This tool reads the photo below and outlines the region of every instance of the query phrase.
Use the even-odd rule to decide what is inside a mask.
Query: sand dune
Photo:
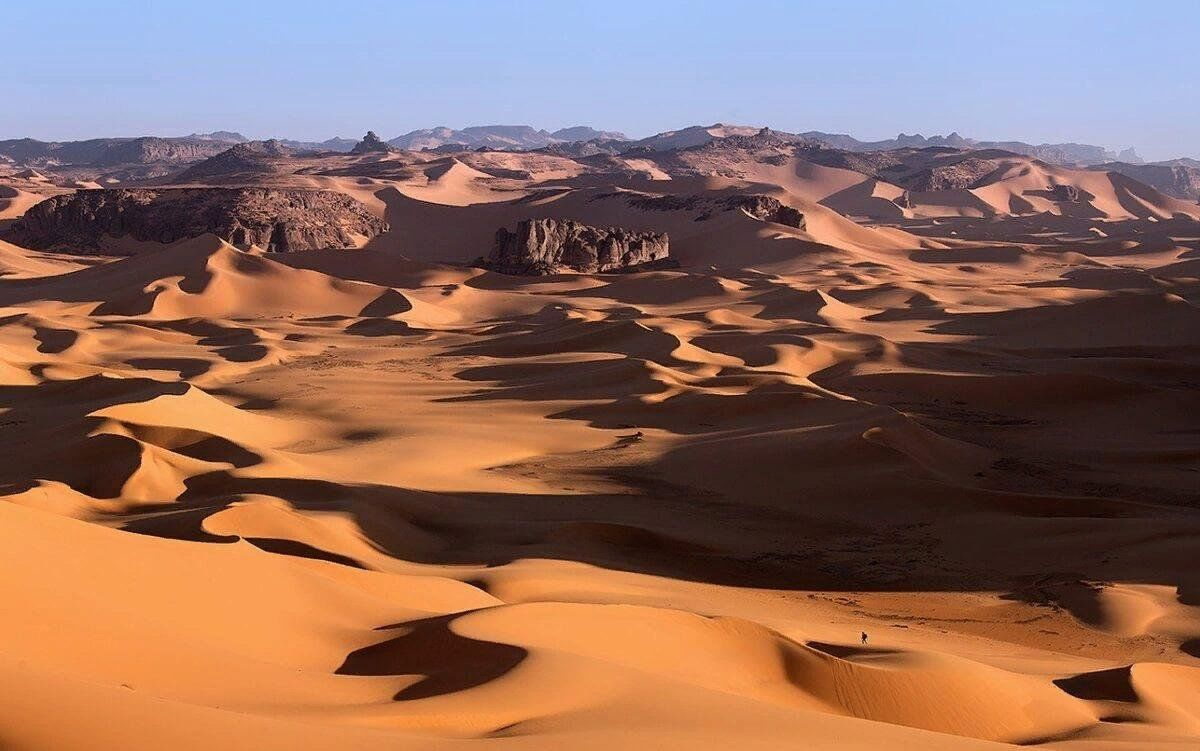
[[[577,160],[546,153],[402,154],[297,158],[260,180],[345,191],[392,226],[359,251],[243,252],[213,237],[127,247],[123,258],[55,256],[0,243],[0,581],[11,617],[0,620],[0,747],[23,749],[788,748],[842,749],[1191,748],[1200,740],[1200,519],[1196,514],[1200,225],[1192,208],[1121,176],[1053,167],[1002,152],[980,152],[964,187],[916,191],[923,170],[963,155],[919,154],[892,181],[789,151],[711,146],[715,138],[758,133],[704,128],[666,135],[691,149]],[[536,216],[669,233],[678,268],[635,274],[510,277],[466,265],[489,250],[496,230]],[[804,215],[803,227],[762,219],[729,198],[767,196]]]
[[[33,205],[45,199],[45,195],[40,193],[9,185],[0,185],[0,220],[10,219],[20,216]]]

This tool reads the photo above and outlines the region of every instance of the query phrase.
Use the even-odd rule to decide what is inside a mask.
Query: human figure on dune
[[[868,641],[868,636],[866,632],[864,631],[865,632],[861,632],[861,643],[862,645],[866,645]]]

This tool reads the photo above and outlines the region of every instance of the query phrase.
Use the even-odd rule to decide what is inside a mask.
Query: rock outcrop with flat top
[[[488,258],[479,262],[481,266],[502,273],[518,275],[541,275],[566,272],[607,273],[659,267],[669,264],[669,240],[665,233],[639,232],[621,228],[596,228],[571,220],[547,219],[532,219],[520,222],[514,232],[502,227],[497,231],[493,250]]]
[[[169,243],[210,233],[244,249],[251,245],[277,252],[350,247],[387,230],[387,225],[352,198],[332,191],[258,188],[164,188],[160,189],[96,189],[57,196],[35,205],[9,229],[5,239],[26,247],[39,249],[96,250],[105,237],[130,237],[142,241]]]

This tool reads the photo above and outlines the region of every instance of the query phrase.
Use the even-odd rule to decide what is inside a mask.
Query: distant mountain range
[[[575,126],[551,132],[524,125],[492,125],[467,127],[460,130],[443,127],[415,130],[392,139],[388,143],[400,149],[409,150],[432,149],[450,145],[459,145],[470,149],[481,148],[500,150],[529,150],[543,148],[556,143],[589,141],[598,139],[629,141],[624,134],[617,132],[600,131],[586,126]]]
[[[278,142],[296,152],[314,151],[321,152],[329,151],[338,152],[350,152],[358,141],[351,138],[336,137],[320,142],[311,142],[283,139]]]
[[[602,131],[586,126],[567,127],[553,132],[524,125],[488,125],[456,129],[442,127],[414,130],[390,140],[386,143],[403,150],[419,150],[458,146],[468,149],[529,150],[597,141],[609,153],[622,153],[635,149],[668,150],[700,145],[730,135],[749,135],[761,130],[757,127],[715,124],[664,132],[642,139],[631,139],[617,131]],[[112,164],[135,160],[139,151],[148,159],[160,161],[183,161],[210,156],[231,145],[252,140],[235,131],[217,131],[177,137],[104,138],[65,142],[47,142],[27,138],[0,141],[0,154],[17,163]],[[963,149],[999,149],[1030,156],[1056,164],[1088,166],[1117,162],[1136,164],[1144,163],[1132,148],[1117,153],[1100,146],[1079,143],[1031,144],[1019,141],[983,141],[964,137],[957,133],[929,136],[902,134],[884,141],[862,141],[849,135],[812,131],[795,134],[772,132],[848,151],[861,152],[908,148],[945,147]],[[319,142],[279,139],[279,143],[294,151],[324,151],[349,152],[358,140],[337,137]],[[1200,166],[1195,159],[1182,159],[1159,163],[1193,167]]]
[[[946,136],[938,135],[930,136],[899,134],[896,138],[879,141],[862,141],[848,135],[813,131],[793,134],[770,130],[775,135],[812,143],[817,143],[845,151],[856,152],[884,151],[902,148],[997,149],[1034,157],[1054,164],[1088,166],[1119,161],[1135,164],[1143,163],[1134,150],[1128,149],[1118,154],[1103,147],[1076,143],[1042,144],[1037,145],[1016,141],[982,141],[964,137],[954,131]],[[694,126],[676,131],[670,131],[632,142],[627,146],[619,145],[614,153],[624,153],[633,149],[666,150],[696,146],[720,138],[751,135],[761,130],[759,128],[727,125],[719,123],[712,126]]]
[[[721,124],[693,126],[634,140],[621,133],[579,126],[550,131],[525,125],[488,125],[457,129],[438,127],[411,131],[378,145],[402,150],[541,150],[573,157],[667,151],[700,147],[715,141],[767,135],[781,141],[821,145],[853,154],[907,148],[994,149],[1030,156],[1049,163],[1119,172],[1147,183],[1167,193],[1196,200],[1200,197],[1200,161],[1188,157],[1146,165],[1131,148],[1117,153],[1100,146],[1079,143],[1031,144],[1019,141],[981,141],[956,134],[927,136],[903,134],[883,141],[862,141],[849,135],[816,131],[789,133],[755,127]],[[239,132],[222,130],[177,137],[98,138],[80,141],[50,142],[27,138],[0,141],[0,163],[29,168],[77,167],[102,168],[133,167],[119,175],[122,179],[163,175],[214,157],[237,145],[251,145],[224,158],[263,169],[262,161],[279,148],[298,155],[307,152],[352,152],[359,141],[337,137],[324,141],[272,140],[266,152]]]
[[[193,133],[187,136],[182,137],[183,140],[218,141],[224,142],[243,143],[252,140],[237,132],[227,131],[215,131],[210,133]]]
[[[929,136],[900,134],[894,139],[866,143],[844,134],[833,134],[811,131],[799,135],[843,150],[860,152],[889,150],[899,148],[915,148],[946,147],[960,149],[997,149],[1030,156],[1050,163],[1086,166],[1117,161],[1135,164],[1144,163],[1133,148],[1129,148],[1117,153],[1100,146],[1075,143],[1039,144],[1035,145],[1019,141],[982,141],[964,137],[954,131],[946,136],[937,135]]]
[[[31,166],[82,164],[100,166],[150,162],[187,163],[210,157],[230,147],[231,142],[187,137],[179,138],[165,138],[146,136],[134,138],[106,138],[67,142],[44,142],[28,138],[0,141],[0,155],[17,164]]]
[[[1192,159],[1176,159],[1168,162],[1145,164],[1131,164],[1123,162],[1114,162],[1091,166],[1088,169],[1100,171],[1117,172],[1150,186],[1168,195],[1200,202],[1200,162]]]

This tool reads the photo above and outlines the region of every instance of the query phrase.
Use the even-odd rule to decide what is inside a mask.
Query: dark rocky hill
[[[135,138],[108,138],[66,142],[48,142],[26,139],[0,141],[0,154],[9,157],[14,163],[33,167],[51,165],[90,165],[106,167],[124,164],[145,164],[158,162],[183,163],[200,161],[229,148],[232,142],[209,139],[177,138],[163,138],[148,136]]]
[[[496,232],[494,248],[487,259],[481,259],[479,265],[501,273],[517,275],[541,275],[565,272],[606,273],[662,266],[669,261],[669,241],[666,234],[634,231],[621,228],[596,228],[572,220],[532,219],[520,222],[514,232],[502,227]]]
[[[1187,200],[1200,201],[1200,165],[1190,166],[1186,163],[1196,161],[1183,159],[1172,163],[1134,164],[1119,162],[1098,165],[1092,169],[1120,173],[1152,187],[1167,195]]]
[[[255,188],[171,188],[167,189],[116,189],[86,190],[51,198],[34,206],[6,232],[6,240],[29,248],[82,250],[97,249],[104,237],[131,237],[137,240],[167,243],[211,233],[239,247],[258,246],[269,251],[282,252],[355,246],[361,236],[372,237],[386,231],[387,225],[354,199],[332,191]]]
[[[381,139],[374,131],[368,131],[363,138],[352,148],[350,153],[355,154],[386,153],[398,150]]]
[[[278,141],[273,139],[267,141],[249,142],[236,145],[220,153],[190,167],[174,178],[174,182],[183,184],[241,175],[254,175],[271,174],[279,171],[281,164],[291,156],[291,150]]]

